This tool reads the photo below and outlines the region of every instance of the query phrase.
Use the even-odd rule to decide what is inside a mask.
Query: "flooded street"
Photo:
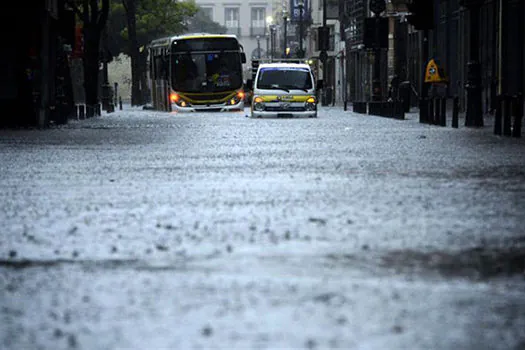
[[[0,221],[3,225],[0,243],[0,349],[191,349],[276,348],[417,349],[525,349],[525,142],[521,139],[492,136],[489,125],[485,129],[439,127],[419,123],[412,113],[404,121],[351,113],[338,107],[322,107],[316,119],[250,119],[243,113],[170,114],[130,109],[45,130],[0,130]]]

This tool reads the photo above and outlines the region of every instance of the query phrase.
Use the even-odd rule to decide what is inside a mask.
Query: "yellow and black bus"
[[[217,111],[244,110],[243,68],[246,58],[243,47],[235,35],[198,33],[168,37],[154,40],[149,44],[149,81],[151,92],[153,109],[165,111],[191,112],[198,111]]]

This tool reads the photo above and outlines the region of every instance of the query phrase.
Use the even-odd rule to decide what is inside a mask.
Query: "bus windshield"
[[[257,88],[264,89],[294,89],[307,90],[312,89],[313,86],[310,71],[304,68],[280,67],[269,67],[267,68],[261,68],[258,77],[257,84]]]
[[[233,90],[242,87],[242,66],[239,53],[235,52],[177,52],[172,55],[172,86],[175,90],[187,92],[217,92]]]

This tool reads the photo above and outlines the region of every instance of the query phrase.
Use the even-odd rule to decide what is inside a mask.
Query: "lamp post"
[[[283,21],[284,29],[283,48],[283,57],[287,58],[287,29],[288,13],[285,8],[284,10],[283,8]]]
[[[271,59],[273,60],[275,56],[276,39],[275,35],[276,31],[276,26],[277,25],[274,24],[270,25],[270,34],[271,52]]]
[[[257,58],[260,59],[261,57],[260,39],[260,36],[258,35],[256,36],[257,44]]]
[[[299,45],[298,58],[304,58],[303,41],[303,15],[304,7],[305,5],[303,0],[299,0],[298,4],[297,5],[299,9]]]
[[[268,32],[266,34],[266,54],[267,58],[272,58],[272,46],[270,42],[272,38],[271,37],[271,26],[273,22],[273,17],[271,16],[267,16],[266,19],[266,28],[268,28]]]

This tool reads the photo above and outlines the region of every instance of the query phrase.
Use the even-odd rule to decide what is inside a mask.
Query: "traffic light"
[[[415,29],[420,30],[426,30],[434,28],[434,0],[412,0],[412,2],[407,4],[407,7],[410,13],[407,17],[407,21],[414,26]]]

